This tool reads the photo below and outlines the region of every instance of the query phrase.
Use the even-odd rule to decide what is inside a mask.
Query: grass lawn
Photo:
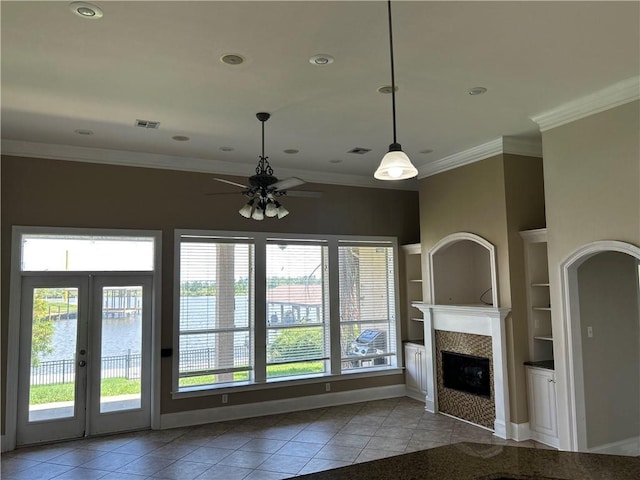
[[[74,397],[74,383],[65,383],[63,384],[56,384],[31,386],[30,391],[30,404],[34,405],[48,403],[73,401]],[[140,393],[140,380],[127,380],[123,378],[110,378],[102,380],[101,396],[113,396]]]
[[[269,378],[320,373],[324,372],[324,362],[320,361],[316,362],[309,362],[293,364],[272,365],[267,367],[267,377]],[[212,384],[214,381],[213,375],[198,376],[181,378],[179,382],[180,387],[204,385]],[[233,376],[233,381],[249,381],[249,372],[236,372]]]

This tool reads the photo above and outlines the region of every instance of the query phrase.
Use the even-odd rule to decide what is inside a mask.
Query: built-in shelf
[[[423,298],[423,290],[421,244],[402,245],[404,266],[405,290],[404,296],[405,300],[403,314],[406,319],[406,332],[407,338],[423,339],[424,335],[424,331],[422,312],[411,305],[415,303],[421,303]]]
[[[529,361],[548,361],[553,360],[553,347],[552,310],[550,303],[550,288],[548,268],[546,229],[539,229],[521,232],[520,233],[524,243],[525,261],[525,279],[528,286],[527,291],[529,343],[530,348]]]
[[[546,336],[534,336],[534,339],[537,340],[549,341],[553,341],[553,337],[550,335]]]

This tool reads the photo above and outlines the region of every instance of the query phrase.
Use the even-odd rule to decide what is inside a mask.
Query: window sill
[[[329,374],[312,375],[301,378],[281,378],[271,379],[265,383],[247,383],[216,385],[210,385],[184,388],[176,392],[172,392],[172,399],[181,399],[195,397],[200,397],[250,391],[259,391],[271,389],[322,383],[329,381],[340,381],[344,380],[402,374],[404,369],[400,367],[391,368],[369,369],[365,371],[335,375]]]

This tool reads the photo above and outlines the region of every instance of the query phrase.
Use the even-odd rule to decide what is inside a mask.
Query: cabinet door
[[[556,400],[555,377],[554,372],[533,368],[528,368],[528,375],[530,429],[543,434],[553,437],[557,437],[557,423]]]
[[[416,391],[420,391],[419,380],[420,376],[419,375],[418,348],[413,345],[407,344],[405,347],[405,381],[407,388]]]

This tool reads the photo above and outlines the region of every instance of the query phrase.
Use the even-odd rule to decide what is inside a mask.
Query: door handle
[[[78,365],[81,367],[85,367],[86,365],[86,361],[82,360],[78,362]]]

